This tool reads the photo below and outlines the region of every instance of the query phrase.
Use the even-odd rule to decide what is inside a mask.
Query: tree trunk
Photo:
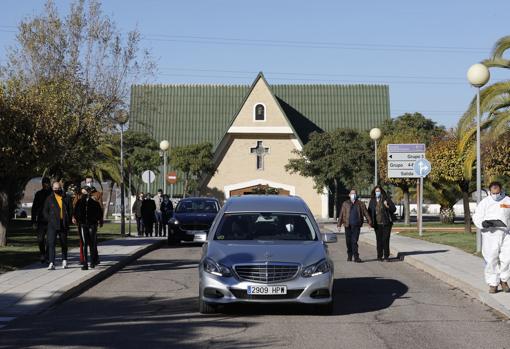
[[[339,200],[340,194],[339,196],[340,188],[340,187],[338,179],[335,179],[334,198],[334,218],[338,220],[340,208],[341,206]]]
[[[467,233],[471,233],[471,216],[469,204],[469,184],[462,183],[461,186],[463,203],[464,213],[464,232]]]
[[[440,222],[443,224],[453,224],[454,222],[454,212],[453,207],[441,207],[440,210]]]
[[[183,198],[186,198],[187,194],[189,180],[188,179],[189,176],[186,172],[185,177],[184,187],[183,194]]]
[[[409,189],[407,186],[402,188],[403,192],[404,200],[404,224],[406,225],[410,225],[410,194]]]
[[[7,226],[2,223],[4,222],[0,222],[0,247],[3,247],[7,245]]]
[[[0,246],[6,246],[7,242],[7,227],[9,219],[10,212],[9,208],[8,195],[5,191],[0,191]]]
[[[108,197],[107,202],[104,208],[103,217],[104,220],[106,220],[108,216],[109,212],[109,211],[111,200],[114,184],[113,180],[112,182],[111,180],[110,190],[108,194]]]

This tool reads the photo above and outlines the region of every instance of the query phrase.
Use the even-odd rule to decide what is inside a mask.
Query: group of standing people
[[[338,228],[344,225],[347,250],[347,261],[353,261],[360,264],[362,261],[359,255],[358,243],[359,239],[360,231],[365,219],[374,230],[376,235],[376,241],[377,259],[380,261],[390,261],[390,239],[391,231],[395,218],[396,206],[382,187],[377,185],[373,188],[368,208],[359,198],[356,189],[352,189],[349,194],[349,199],[342,203],[338,220]]]
[[[477,206],[473,218],[473,223],[481,230],[482,248],[482,255],[485,261],[485,280],[489,287],[489,294],[497,293],[499,286],[504,293],[510,293],[510,198],[506,195],[500,182],[491,182],[488,194]],[[390,251],[390,238],[392,226],[395,219],[396,208],[390,197],[386,193],[382,187],[376,185],[372,191],[368,209],[358,198],[356,190],[352,189],[349,194],[350,198],[342,203],[338,221],[338,228],[344,225],[347,249],[347,261],[362,262],[359,256],[358,243],[360,231],[365,219],[375,232],[377,243],[377,260],[382,261],[389,261]]]
[[[48,263],[48,270],[54,270],[56,263],[56,244],[58,236],[62,252],[62,268],[67,268],[68,250],[68,236],[71,224],[77,224],[80,240],[80,260],[83,270],[87,270],[89,266],[93,268],[99,263],[99,257],[97,249],[97,228],[103,224],[103,211],[102,194],[95,189],[92,177],[87,177],[83,186],[78,190],[78,186],[68,185],[66,193],[62,188],[61,182],[55,181],[50,184],[50,179],[45,176],[42,180],[42,189],[35,194],[32,210],[32,222],[36,230],[41,263]]]
[[[143,192],[138,193],[137,198],[132,207],[132,213],[134,214],[137,226],[137,233],[139,237],[146,236],[146,237],[159,236],[167,236],[167,232],[169,228],[169,221],[173,214],[174,207],[168,195],[164,194],[162,189],[158,189],[157,193],[153,198],[150,193],[144,194]]]

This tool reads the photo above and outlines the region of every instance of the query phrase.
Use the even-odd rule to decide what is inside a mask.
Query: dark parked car
[[[219,202],[216,198],[199,197],[195,198],[187,198],[180,200],[175,209],[173,216],[169,222],[169,227],[168,244],[176,244],[182,241],[187,241],[202,242],[206,241],[208,231],[220,208]]]

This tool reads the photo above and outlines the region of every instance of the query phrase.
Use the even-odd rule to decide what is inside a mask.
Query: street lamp
[[[377,141],[382,135],[382,131],[378,128],[372,128],[369,134],[371,139],[374,140],[375,148],[374,159],[375,157],[374,176],[374,187],[378,185],[378,172],[377,165],[378,167],[377,160]]]
[[[482,64],[478,63],[473,65],[468,69],[467,78],[471,85],[477,89],[477,112],[476,135],[476,168],[477,202],[477,206],[481,200],[481,161],[480,128],[481,119],[480,108],[480,88],[488,82],[490,78],[490,73],[487,67]],[[481,252],[481,234],[480,229],[477,228],[477,234],[476,238],[477,246],[477,252]]]
[[[167,185],[166,181],[167,171],[167,150],[169,149],[170,145],[168,141],[166,140],[162,140],[159,145],[161,150],[162,150],[164,159],[164,167],[163,182],[163,186],[164,194],[168,193],[167,192]]]
[[[120,129],[120,174],[121,204],[121,236],[125,236],[125,199],[124,176],[124,163],[123,138],[124,126],[128,119],[128,113],[124,110],[120,110],[115,113],[115,120],[119,123]]]

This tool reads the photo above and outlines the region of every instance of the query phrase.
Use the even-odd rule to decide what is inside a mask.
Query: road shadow
[[[358,278],[342,278],[334,280],[334,310],[332,316],[340,316],[359,313],[373,312],[388,308],[392,305],[395,300],[400,298],[408,292],[408,287],[398,280],[373,277],[362,277]],[[221,307],[219,311],[224,314],[233,315],[272,315],[276,316],[299,315],[315,315],[316,313],[313,306],[298,304],[259,304],[254,303],[250,304],[238,304]]]
[[[425,254],[429,254],[444,253],[450,251],[447,249],[443,249],[439,250],[425,250],[427,251],[420,250],[416,251],[400,252],[398,253],[396,258],[395,259],[402,261],[404,260],[406,256],[421,255]]]
[[[136,264],[132,264],[127,266],[118,272],[118,274],[133,273],[155,271],[175,270],[186,269],[196,269],[198,266],[198,262],[194,261],[186,260],[162,260],[146,259],[144,260],[139,260]]]
[[[198,268],[198,260],[182,259],[152,259],[146,256],[144,259],[140,259],[120,270],[118,274],[147,272],[154,271],[166,271],[186,269],[194,269]],[[187,243],[183,245],[171,246],[164,246],[159,249],[164,250],[169,250],[169,255],[171,255],[171,251],[173,250],[182,248],[201,249],[202,245],[201,243]],[[193,271],[189,272],[193,274]]]
[[[82,297],[66,303],[60,307],[31,318],[27,317],[14,320],[6,327],[0,330],[0,348],[55,347],[111,348],[115,349],[138,348],[204,348],[212,345],[227,348],[265,348],[283,345],[278,338],[243,339],[239,334],[254,326],[258,326],[255,322],[233,318],[226,318],[219,315],[202,315],[197,312],[198,304],[196,297],[180,298],[156,297],[132,297],[120,296],[108,298]]]
[[[334,288],[335,298],[334,315],[345,315],[372,312],[382,310],[390,307],[396,299],[402,298],[408,291],[408,287],[398,280],[375,277],[361,277],[357,278],[340,278],[334,280]]]

